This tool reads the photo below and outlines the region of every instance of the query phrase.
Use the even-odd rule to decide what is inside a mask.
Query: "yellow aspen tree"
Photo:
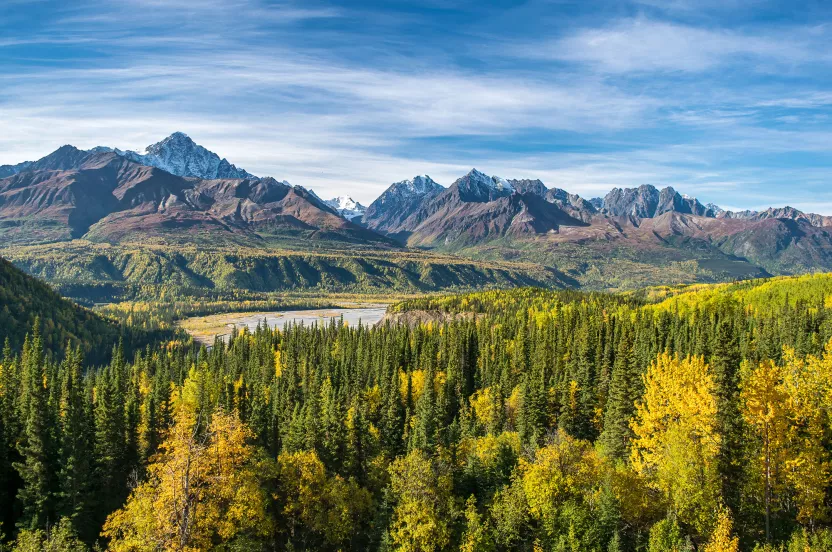
[[[473,495],[467,501],[465,510],[466,528],[460,546],[460,552],[488,552],[495,549],[494,543],[489,534],[490,530],[488,524],[479,513],[476,506],[476,501]]]
[[[635,470],[647,478],[651,485],[663,493],[673,511],[681,520],[692,526],[701,534],[707,534],[713,526],[713,513],[720,502],[716,459],[721,441],[717,429],[717,402],[715,392],[716,386],[708,366],[701,356],[690,356],[683,359],[662,352],[652,363],[643,377],[645,391],[642,399],[636,406],[636,415],[631,424],[635,435],[631,455],[631,462]]]
[[[596,451],[589,442],[573,438],[561,430],[555,442],[536,451],[534,461],[521,460],[519,468],[522,483],[527,500],[529,513],[533,520],[537,520],[551,538],[569,528],[562,525],[561,508],[568,502],[579,502],[592,503],[601,477],[601,460]]]
[[[372,498],[368,491],[353,481],[346,481],[338,475],[328,476],[323,463],[313,450],[294,453],[281,453],[277,458],[279,477],[279,493],[282,504],[281,515],[282,521],[291,536],[307,533],[317,534],[333,547],[343,544],[353,534],[371,507]]]
[[[821,358],[811,355],[804,359],[798,358],[792,348],[784,348],[784,374],[782,387],[788,397],[787,412],[789,420],[787,449],[789,454],[785,462],[785,474],[794,496],[798,509],[797,521],[807,526],[815,521],[826,520],[828,515],[825,499],[826,489],[832,479],[832,469],[825,436],[829,428],[829,416],[827,405],[830,389],[829,381],[832,373],[832,340]]]
[[[169,435],[162,444],[157,459],[149,465],[147,479],[132,492],[125,506],[108,517],[102,534],[110,540],[109,549],[115,552],[171,551],[192,552],[209,549],[217,542],[229,543],[239,536],[266,537],[272,530],[266,510],[268,498],[260,481],[265,468],[255,449],[249,442],[253,437],[251,431],[234,415],[218,412],[214,413],[210,425],[203,431],[190,409],[182,408]]]
[[[739,552],[739,542],[737,537],[732,536],[732,521],[728,511],[723,507],[718,516],[716,526],[709,540],[701,552]]]
[[[396,502],[390,533],[397,550],[404,552],[431,552],[444,549],[450,541],[451,534],[450,521],[453,515],[453,506],[452,483],[449,475],[443,474],[421,450],[414,450],[406,456],[398,458],[390,467],[391,489]]]
[[[773,494],[783,488],[779,469],[785,464],[788,424],[786,409],[787,396],[782,384],[782,369],[770,360],[765,360],[752,370],[745,366],[743,370],[744,375],[741,392],[741,406],[744,419],[759,439],[759,449],[756,457],[764,495],[767,541],[771,540],[771,509]]]

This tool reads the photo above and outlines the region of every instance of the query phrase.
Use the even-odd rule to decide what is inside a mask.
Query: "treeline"
[[[55,547],[58,540],[81,550],[96,543],[114,550],[349,550],[708,551],[762,550],[817,551],[832,549],[830,489],[832,485],[832,322],[826,281],[783,280],[782,288],[765,295],[765,308],[753,309],[746,297],[724,289],[719,300],[696,300],[695,293],[675,296],[660,304],[644,304],[637,297],[525,289],[413,301],[397,308],[481,313],[475,317],[450,317],[446,323],[349,328],[339,323],[237,334],[207,350],[176,342],[146,349],[128,361],[118,347],[109,366],[84,371],[75,349],[59,364],[43,357],[39,335],[31,335],[19,356],[7,349],[0,372],[0,410],[3,529],[11,547],[21,550]]]

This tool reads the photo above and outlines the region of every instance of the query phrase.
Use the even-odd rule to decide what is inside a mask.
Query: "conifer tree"
[[[115,357],[112,363],[96,376],[95,397],[95,453],[96,479],[102,487],[114,491],[98,497],[98,515],[104,517],[122,502],[127,490],[127,473],[126,469],[124,396],[116,372],[124,368],[119,357]]]
[[[58,501],[58,515],[70,520],[77,531],[88,537],[95,536],[95,528],[90,522],[91,493],[94,487],[92,459],[93,455],[93,426],[86,400],[82,370],[82,359],[80,349],[70,350],[61,368],[62,378],[60,408],[59,473],[60,487]]]
[[[632,345],[629,334],[624,334],[620,340],[614,362],[607,403],[604,419],[604,427],[600,440],[609,456],[615,459],[625,459],[629,451],[629,445],[633,437],[630,421],[635,411],[635,402],[638,396],[638,379],[634,369]]]
[[[44,388],[44,362],[41,340],[38,329],[39,323],[36,323],[32,337],[25,340],[21,357],[21,362],[23,375],[22,382],[21,413],[23,421],[23,431],[18,447],[21,460],[13,464],[23,482],[17,497],[23,509],[17,525],[22,529],[37,529],[43,527],[52,514],[53,499],[51,486],[54,474],[54,468],[49,457],[50,444],[47,423],[47,392]]]
[[[723,320],[717,324],[713,340],[710,364],[716,385],[717,407],[717,423],[718,431],[722,437],[718,458],[718,468],[720,475],[723,498],[727,507],[732,511],[738,511],[740,507],[740,491],[743,487],[744,470],[742,468],[743,442],[744,431],[739,404],[739,379],[740,359],[736,337],[729,321]]]

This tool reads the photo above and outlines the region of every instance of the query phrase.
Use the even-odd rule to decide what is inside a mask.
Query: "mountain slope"
[[[120,329],[117,325],[61,297],[46,284],[22,272],[5,259],[0,258],[0,330],[0,344],[7,338],[14,349],[22,346],[26,334],[31,332],[36,321],[40,320],[39,329],[46,349],[56,353],[63,350],[68,341],[74,345],[80,345],[85,353],[92,353],[93,360],[97,360],[96,354],[109,347],[118,340]]]
[[[453,183],[449,188],[420,203],[410,215],[399,224],[400,231],[407,232],[409,246],[443,246],[469,244],[510,236],[558,232],[561,226],[583,226],[587,224],[571,216],[554,203],[546,201],[539,193],[545,193],[545,188],[540,181],[522,180],[509,180],[486,175],[475,169]]]
[[[183,245],[175,247],[147,246],[138,244],[120,245],[75,241],[70,242],[10,248],[3,252],[15,265],[29,273],[48,280],[66,295],[89,301],[106,302],[134,298],[158,298],[159,292],[241,298],[247,293],[259,293],[292,291],[374,293],[393,291],[407,293],[526,285],[550,287],[574,286],[575,282],[553,269],[527,263],[485,262],[419,251],[374,251],[346,252],[342,250],[316,252],[237,247],[216,247]]]
[[[444,188],[426,175],[394,183],[384,192],[366,209],[362,221],[368,228],[394,236],[408,230],[403,227],[404,222],[421,207],[442,192]]]
[[[771,209],[761,212],[733,213],[679,193],[671,187],[660,189],[650,185],[626,189],[613,188],[603,199],[588,200],[558,188],[549,189],[539,180],[502,179],[473,170],[445,190],[410,203],[407,216],[395,220],[395,224],[380,224],[381,218],[368,211],[364,221],[416,247],[431,248],[479,259],[524,260],[558,268],[586,284],[602,283],[595,275],[648,274],[651,282],[658,282],[670,263],[687,263],[691,278],[713,281],[723,278],[751,277],[769,274],[792,274],[809,270],[832,270],[832,217],[807,214],[791,208]],[[679,271],[675,281],[686,281],[683,269]]]

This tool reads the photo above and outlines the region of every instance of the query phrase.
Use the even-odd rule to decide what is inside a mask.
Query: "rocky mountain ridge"
[[[139,164],[159,168],[177,176],[190,177],[205,179],[253,179],[258,178],[242,169],[237,167],[215,153],[197,144],[188,136],[181,132],[175,132],[163,140],[148,146],[143,154],[131,151],[112,150],[117,154]]]
[[[426,175],[394,183],[366,208],[347,195],[324,201],[310,190],[268,177],[258,178],[199,145],[182,133],[175,133],[140,154],[101,147],[86,151],[66,145],[39,160],[0,167],[0,209],[0,235],[9,243],[37,243],[81,237],[114,242],[173,236],[180,241],[231,237],[247,240],[267,240],[274,236],[312,238],[387,247],[396,241],[401,245],[440,250],[474,257],[484,254],[504,260],[532,260],[551,267],[563,261],[562,250],[580,258],[585,250],[596,251],[600,263],[626,252],[634,259],[656,253],[661,259],[695,260],[704,256],[757,266],[774,273],[832,268],[832,217],[807,213],[788,207],[732,212],[677,192],[673,187],[658,188],[648,184],[633,188],[614,188],[602,198],[587,199],[557,187],[549,188],[539,179],[500,178],[474,169],[445,188]],[[298,247],[316,247],[318,242],[305,240]]]
[[[85,151],[66,146],[33,164],[32,168],[0,180],[0,233],[8,243],[38,243],[83,237],[100,241],[142,241],[150,237],[183,241],[198,240],[262,240],[272,236],[316,236],[322,239],[387,246],[390,240],[370,230],[349,222],[306,189],[270,178],[220,179],[185,178],[158,168],[139,164],[113,152],[99,150]]]

